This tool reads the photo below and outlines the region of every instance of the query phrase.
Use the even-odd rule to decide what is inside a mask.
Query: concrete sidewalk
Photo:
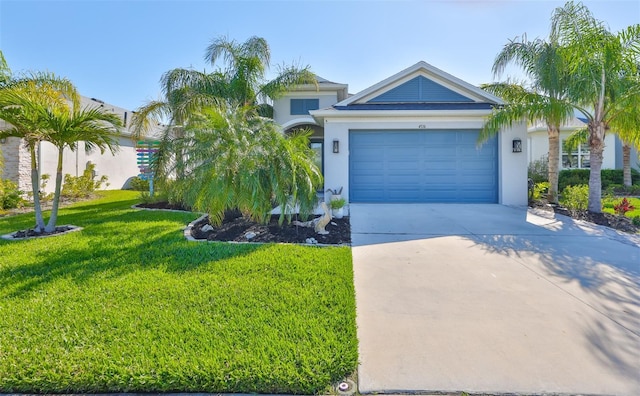
[[[559,216],[497,205],[363,205],[351,204],[351,216],[360,360],[358,375],[360,392],[469,392],[537,394],[640,395],[640,238]]]

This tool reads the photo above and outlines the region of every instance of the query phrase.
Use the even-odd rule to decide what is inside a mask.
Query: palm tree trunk
[[[558,189],[559,167],[559,161],[560,163],[559,155],[560,145],[559,126],[553,125],[548,125],[549,152],[548,153],[548,174],[549,186],[547,198],[549,203],[558,203]]]
[[[44,230],[45,227],[40,200],[40,183],[38,166],[37,162],[35,144],[30,144],[29,146],[31,161],[31,177],[32,189],[34,204],[34,210],[36,223],[34,229],[35,232],[40,233]]]
[[[59,148],[58,155],[57,169],[56,174],[55,189],[50,217],[44,232],[54,232],[56,227],[60,197],[62,180],[63,148]]]
[[[602,194],[601,171],[603,161],[604,139],[605,128],[604,123],[600,122],[595,125],[589,125],[589,130],[590,134],[589,139],[590,151],[590,169],[589,188],[588,211],[595,213],[602,213],[602,205],[601,200]]]
[[[630,187],[632,184],[630,155],[631,151],[631,146],[627,144],[623,144],[622,150],[623,154],[623,184]]]

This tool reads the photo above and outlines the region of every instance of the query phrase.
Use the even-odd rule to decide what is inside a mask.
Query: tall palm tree
[[[502,128],[525,119],[532,123],[543,119],[547,126],[549,144],[548,163],[549,188],[547,197],[550,203],[558,203],[559,138],[560,126],[573,116],[573,107],[566,99],[566,93],[568,74],[557,44],[539,39],[529,41],[524,34],[521,38],[517,38],[508,42],[494,60],[493,69],[494,76],[500,76],[508,65],[512,63],[521,66],[530,80],[531,87],[528,89],[518,84],[508,82],[483,85],[483,89],[503,98],[507,104],[494,110],[486,122],[480,135],[481,139],[486,139],[496,134]]]
[[[23,139],[30,153],[31,179],[36,223],[33,230],[40,232],[44,231],[45,225],[40,202],[40,166],[37,155],[37,150],[41,142],[49,140],[52,132],[42,123],[42,113],[48,109],[63,106],[70,100],[75,104],[79,102],[76,90],[69,80],[46,73],[34,73],[29,75],[16,78],[12,77],[0,86],[0,118],[8,123],[9,127],[0,131],[0,137],[17,137]]]
[[[53,144],[58,149],[58,153],[54,194],[51,213],[44,232],[53,232],[56,227],[62,182],[63,160],[63,154],[66,147],[75,152],[79,147],[79,141],[84,142],[85,150],[99,149],[102,154],[107,148],[114,154],[119,145],[115,135],[121,126],[121,120],[116,114],[108,112],[101,107],[93,108],[82,108],[65,105],[41,109],[39,122],[49,133],[46,140]]]
[[[161,83],[164,98],[150,102],[138,109],[132,120],[132,128],[135,136],[143,136],[162,122],[168,123],[164,128],[159,152],[158,165],[164,160],[174,160],[178,166],[175,170],[177,178],[183,177],[184,161],[183,145],[170,145],[170,139],[183,139],[185,128],[193,117],[205,108],[226,106],[247,109],[262,116],[272,117],[273,111],[269,101],[282,95],[293,86],[300,84],[317,84],[317,80],[308,67],[302,68],[294,66],[279,66],[276,77],[270,81],[265,78],[271,64],[270,50],[266,39],[253,36],[242,44],[224,37],[213,39],[206,51],[205,60],[215,67],[218,61],[222,60],[223,66],[210,73],[189,69],[178,68],[169,71],[162,76]],[[243,114],[248,116],[249,112],[243,110]]]
[[[603,22],[595,19],[590,11],[582,3],[567,2],[564,6],[556,9],[552,16],[551,38],[560,44],[571,75],[570,83],[567,92],[570,99],[587,120],[587,126],[589,131],[590,161],[589,196],[588,211],[601,213],[601,171],[603,159],[604,141],[606,133],[618,118],[625,117],[625,109],[637,104],[635,99],[640,93],[640,86],[636,78],[634,83],[629,84],[629,76],[637,76],[640,50],[640,24],[633,25],[615,34],[611,33]]]

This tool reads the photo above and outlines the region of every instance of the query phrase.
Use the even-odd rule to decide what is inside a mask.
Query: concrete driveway
[[[351,204],[351,217],[360,361],[358,373],[359,390],[364,393],[418,392],[427,393],[446,392],[543,394],[547,393],[640,396],[640,238],[548,213],[495,205],[406,204]]]

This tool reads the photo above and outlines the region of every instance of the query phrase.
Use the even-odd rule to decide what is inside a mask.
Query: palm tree
[[[44,231],[49,232],[55,231],[63,176],[63,154],[66,147],[75,152],[79,147],[79,142],[83,140],[85,150],[99,149],[102,154],[108,148],[113,154],[119,146],[115,136],[121,126],[120,118],[115,113],[109,113],[102,108],[85,108],[73,107],[65,105],[40,110],[40,123],[49,133],[47,140],[58,149],[55,189],[50,217]]]
[[[601,213],[601,171],[606,131],[619,119],[625,118],[626,110],[637,103],[635,99],[640,93],[640,85],[637,78],[640,48],[640,24],[633,25],[615,34],[611,33],[603,23],[595,19],[587,7],[580,3],[568,2],[564,6],[555,10],[552,17],[551,39],[559,42],[571,76],[567,92],[570,99],[587,120],[587,126],[589,131],[590,161],[589,196],[588,211]]]
[[[626,186],[632,186],[631,165],[630,156],[632,147],[640,148],[640,95],[637,95],[635,99],[639,104],[627,107],[622,115],[617,117],[611,121],[610,126],[612,130],[620,139],[622,143],[623,169],[623,184]]]
[[[2,86],[8,82],[10,80],[11,76],[11,71],[7,63],[2,51],[0,49],[0,86]]]
[[[204,109],[214,107],[242,108],[242,114],[248,116],[253,113],[272,118],[273,110],[269,101],[279,97],[292,87],[299,84],[317,84],[317,80],[308,67],[280,66],[276,77],[269,81],[265,78],[270,65],[270,50],[265,38],[251,37],[242,44],[224,37],[213,39],[206,51],[205,59],[215,67],[219,60],[223,60],[224,66],[211,73],[179,68],[170,70],[160,78],[164,98],[146,104],[137,110],[132,120],[132,127],[135,136],[144,136],[163,121],[168,124],[163,128],[157,163],[157,174],[162,175],[162,168],[171,167],[178,180],[184,176],[185,168],[186,146],[181,143],[188,123]],[[172,160],[175,164],[166,164]]]
[[[225,104],[217,108],[204,109],[200,117],[189,124],[179,144],[187,148],[189,154],[186,158],[186,177],[176,180],[174,190],[180,200],[196,210],[209,213],[212,223],[221,223],[225,210],[236,209],[257,221],[266,222],[275,202],[282,208],[280,222],[290,216],[292,207],[298,204],[301,214],[310,213],[317,202],[316,192],[322,181],[321,173],[313,161],[313,153],[308,144],[310,132],[288,136],[282,134],[279,127],[273,120],[259,116],[249,107],[231,107]]]
[[[34,229],[38,233],[43,231],[45,227],[40,201],[40,164],[38,163],[37,150],[41,142],[50,140],[51,131],[43,125],[41,115],[48,109],[66,105],[68,100],[77,101],[77,94],[75,88],[69,80],[57,77],[51,74],[43,73],[36,73],[16,78],[11,77],[0,86],[0,118],[10,125],[7,129],[0,131],[0,137],[17,137],[23,139],[30,153],[31,179],[36,223]]]
[[[565,100],[568,75],[564,60],[560,54],[557,44],[539,39],[531,41],[524,35],[519,39],[510,40],[496,57],[493,66],[494,76],[500,76],[508,65],[513,63],[522,67],[531,82],[531,89],[526,89],[521,85],[509,82],[482,85],[482,88],[504,99],[507,104],[502,107],[495,109],[484,125],[480,137],[483,141],[496,134],[502,128],[525,119],[532,123],[543,119],[547,126],[549,143],[548,166],[548,177],[549,181],[548,198],[549,202],[558,203],[559,136],[560,126],[573,116],[573,106]]]

